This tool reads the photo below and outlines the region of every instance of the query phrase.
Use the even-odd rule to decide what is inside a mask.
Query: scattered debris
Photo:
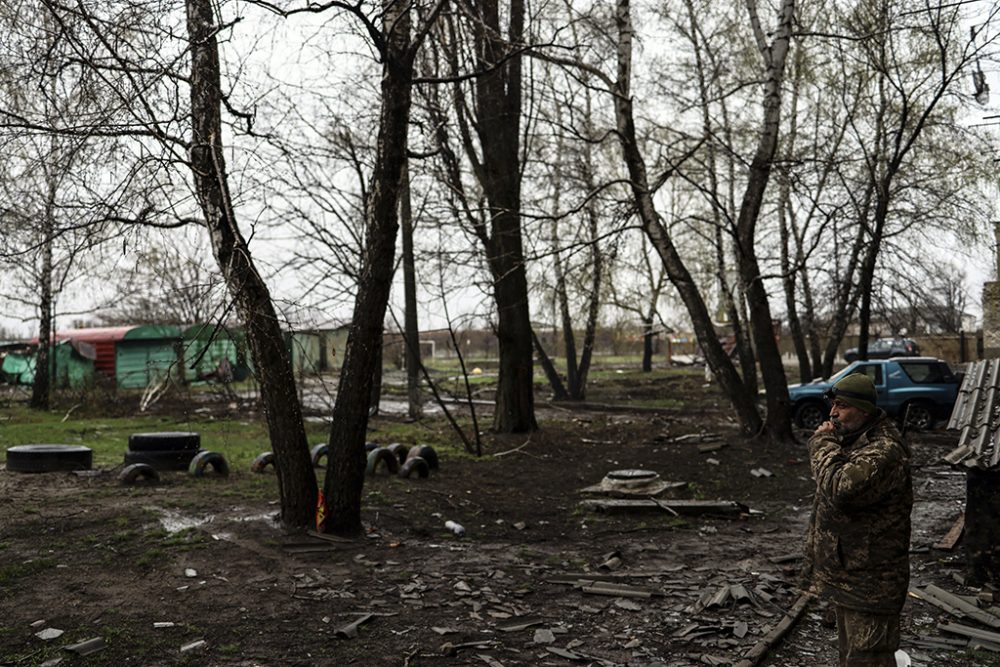
[[[654,471],[637,469],[624,469],[612,471],[606,474],[599,484],[581,489],[580,493],[617,498],[632,498],[639,497],[650,498],[663,495],[668,491],[674,494],[687,488],[688,482],[670,482],[662,480],[659,474]]]
[[[939,608],[956,617],[972,619],[989,627],[1000,629],[1000,618],[955,595],[948,592],[932,584],[928,584],[923,590],[911,587],[910,594],[915,597]]]
[[[445,528],[451,532],[457,537],[463,537],[465,534],[465,528],[461,525],[453,521],[445,521]]]
[[[373,618],[375,614],[367,613],[362,615],[357,619],[336,629],[334,633],[337,638],[346,639],[352,639],[358,637],[358,627]]]
[[[187,653],[189,652],[203,649],[207,647],[207,641],[203,639],[200,639],[181,646],[180,651],[182,653]]]
[[[522,620],[516,623],[499,626],[495,629],[505,633],[521,631],[536,625],[540,625],[546,622],[544,619],[539,619],[534,619]]]
[[[813,597],[809,592],[800,596],[792,607],[777,625],[772,629],[745,654],[742,659],[732,665],[734,667],[753,667],[758,664],[770,648],[776,645],[784,636],[799,620]]]
[[[735,518],[749,512],[749,508],[741,503],[734,501],[677,500],[656,501],[652,499],[587,499],[580,502],[582,508],[593,511],[614,512],[632,512],[648,510],[666,511],[675,513],[679,515],[702,515],[709,514]]]
[[[450,634],[457,634],[459,631],[449,627],[440,627],[432,626],[431,630],[437,634],[442,636]]]
[[[717,440],[721,440],[722,436],[716,433],[694,433],[692,434],[687,434],[675,437],[670,442],[677,444],[687,442],[709,442]]]
[[[533,643],[538,644],[553,644],[556,640],[555,634],[549,629],[543,628],[535,630],[533,637]]]
[[[765,477],[770,477],[774,474],[766,468],[761,467],[759,468],[751,469],[750,474],[756,478]]]
[[[717,451],[729,446],[727,442],[718,442],[716,443],[706,444],[702,444],[698,445],[698,449],[699,453],[707,453]]]
[[[623,562],[621,558],[621,554],[619,551],[615,551],[603,556],[604,560],[598,567],[598,569],[606,571],[611,571],[619,569],[622,566]]]
[[[936,549],[945,550],[952,550],[961,538],[964,532],[965,524],[965,514],[961,513],[958,517],[953,525],[943,538],[932,546]]]
[[[52,628],[47,628],[43,630],[36,633],[35,634],[36,637],[44,641],[49,641],[57,638],[64,634],[63,630]]]
[[[193,578],[198,576],[198,574],[196,570],[191,568],[188,568],[184,570],[184,575],[189,578]]]
[[[104,649],[107,645],[105,641],[102,637],[96,637],[71,645],[65,646],[63,650],[76,654],[82,657],[96,653]]]
[[[153,625],[154,629],[166,628],[170,628],[175,627],[175,622],[154,622]]]

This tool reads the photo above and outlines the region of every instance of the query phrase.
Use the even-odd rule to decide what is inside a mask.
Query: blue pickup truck
[[[810,383],[788,385],[795,423],[802,428],[814,429],[829,416],[829,404],[824,394],[837,381],[851,373],[865,373],[872,379],[878,393],[878,406],[901,422],[909,409],[908,424],[920,429],[932,428],[935,420],[949,416],[957,397],[959,380],[944,361],[927,357],[904,357],[890,359],[855,361],[827,380],[816,380]]]

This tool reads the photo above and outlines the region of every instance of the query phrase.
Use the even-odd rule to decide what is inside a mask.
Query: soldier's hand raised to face
[[[835,430],[834,424],[828,420],[819,425],[815,431],[815,434],[833,433]]]

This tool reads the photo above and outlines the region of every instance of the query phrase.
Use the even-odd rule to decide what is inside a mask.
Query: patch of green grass
[[[389,498],[379,490],[376,490],[366,493],[366,504],[373,505],[388,505],[390,502]]]
[[[224,644],[218,646],[217,649],[218,652],[223,654],[234,655],[239,653],[240,649],[239,645],[234,643]]]
[[[94,453],[93,460],[96,467],[119,465],[127,448],[128,438],[132,433],[156,431],[194,431],[200,433],[202,448],[219,452],[226,456],[232,470],[246,470],[256,456],[271,449],[266,428],[262,420],[253,421],[208,419],[203,420],[182,416],[171,418],[155,416],[108,417],[90,418],[73,416],[63,421],[64,413],[34,411],[22,406],[13,406],[0,409],[0,417],[7,417],[0,433],[0,448],[41,442],[73,444],[90,447]],[[326,433],[325,426],[309,424],[307,430],[311,437]]]
[[[26,578],[38,573],[56,567],[56,560],[42,558],[20,563],[16,563],[0,566],[0,590],[7,589],[14,585],[18,580]]]
[[[163,564],[167,554],[164,550],[157,548],[149,548],[133,562],[140,568],[151,568]]]
[[[169,534],[161,538],[159,544],[164,547],[178,547],[189,548],[202,545],[208,541],[204,533],[195,529],[184,529],[173,534]]]

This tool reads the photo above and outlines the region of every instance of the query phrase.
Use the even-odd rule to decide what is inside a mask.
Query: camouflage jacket
[[[912,506],[912,488],[910,468],[910,451],[892,420],[880,409],[875,422],[845,447],[840,437],[830,433],[813,435],[808,442],[813,476],[816,482],[814,509],[806,545],[806,568],[811,570],[813,587],[831,596],[836,603],[846,607],[877,613],[898,613],[905,599],[909,578],[910,515]]]

